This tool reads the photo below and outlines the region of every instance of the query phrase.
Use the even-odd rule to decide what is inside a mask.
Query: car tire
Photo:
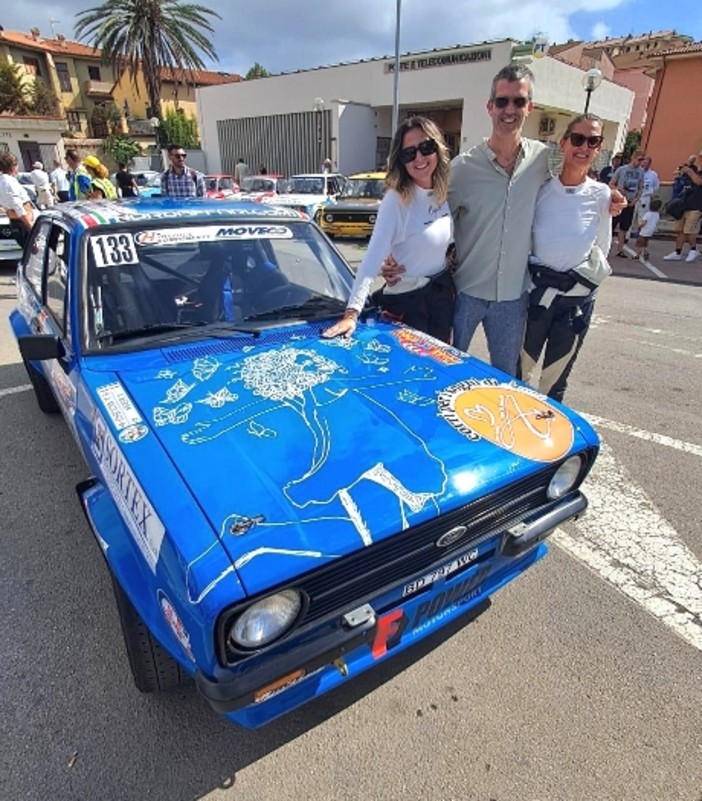
[[[189,676],[153,636],[114,577],[113,586],[125,645],[134,682],[138,690],[143,693],[163,692],[175,689],[190,682]]]
[[[24,365],[33,388],[38,405],[42,412],[49,414],[53,414],[59,412],[59,407],[52,390],[49,384],[42,374],[29,362],[24,359]]]

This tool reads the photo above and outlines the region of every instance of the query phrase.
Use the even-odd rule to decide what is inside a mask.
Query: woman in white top
[[[545,345],[544,359],[538,389],[558,401],[563,399],[568,377],[581,347],[590,322],[598,283],[610,272],[605,258],[611,243],[610,187],[588,177],[588,172],[603,143],[603,121],[594,114],[582,114],[570,122],[560,142],[563,159],[561,172],[542,186],[537,197],[532,234],[532,251],[529,266],[534,286],[529,295],[529,314],[520,362],[520,377],[528,382]]]
[[[444,341],[450,341],[455,293],[450,271],[446,269],[446,250],[453,240],[452,221],[447,202],[447,192],[450,157],[441,132],[431,120],[419,116],[408,118],[398,127],[391,144],[386,181],[387,190],[382,201],[366,254],[358,269],[344,318],[323,332],[324,337],[349,336],[355,330],[358,316],[363,307],[384,260],[391,256],[406,268],[401,281],[391,287],[385,286],[381,294],[381,305],[387,316],[416,328]]]

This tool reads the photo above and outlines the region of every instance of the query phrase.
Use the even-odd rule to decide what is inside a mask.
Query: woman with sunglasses
[[[450,157],[441,132],[431,120],[417,116],[405,120],[394,134],[388,159],[387,190],[381,203],[366,254],[358,269],[346,311],[341,321],[322,332],[324,337],[349,336],[354,332],[359,314],[385,259],[391,256],[406,267],[402,279],[392,287],[385,286],[380,296],[383,311],[390,317],[448,342],[451,335],[455,294],[451,273],[446,267],[446,251],[452,240],[452,221],[447,202],[448,177]]]
[[[538,390],[560,402],[563,398],[568,378],[589,326],[598,285],[611,272],[605,257],[611,244],[610,187],[587,176],[592,164],[599,154],[603,140],[601,118],[587,113],[572,119],[559,143],[564,158],[560,174],[543,185],[538,193],[532,230],[532,246],[529,264],[533,287],[529,295],[529,313],[519,367],[520,377],[528,382],[544,348],[545,352]]]

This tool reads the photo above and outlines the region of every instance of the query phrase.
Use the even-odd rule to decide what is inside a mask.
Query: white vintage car
[[[335,200],[342,190],[347,180],[344,175],[332,173],[320,173],[318,174],[303,174],[292,176],[289,180],[286,192],[270,197],[263,197],[261,202],[282,206],[291,207],[308,215],[313,221],[320,222],[322,208]]]

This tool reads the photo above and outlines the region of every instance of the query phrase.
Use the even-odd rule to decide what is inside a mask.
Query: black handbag
[[[686,210],[686,201],[684,193],[683,195],[672,198],[665,206],[665,211],[668,215],[677,220],[681,219]]]

